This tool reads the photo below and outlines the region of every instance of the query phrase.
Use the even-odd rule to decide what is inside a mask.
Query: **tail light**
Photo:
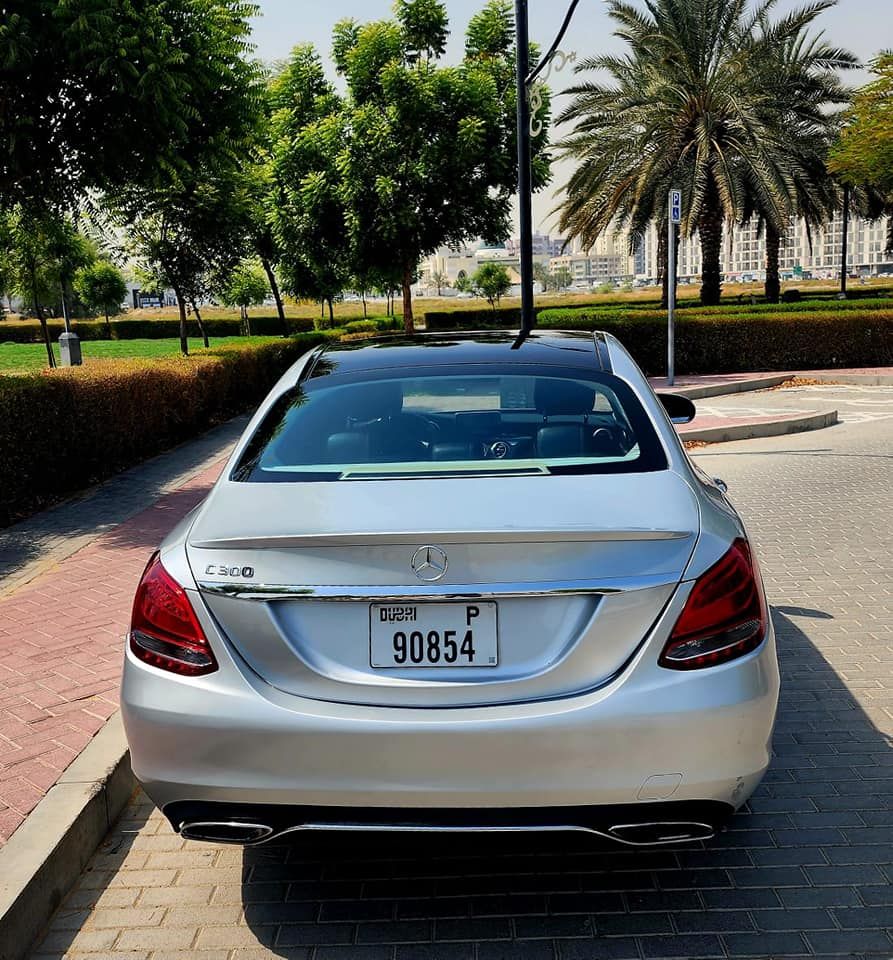
[[[185,676],[201,676],[217,670],[218,666],[201,626],[184,590],[165,569],[156,553],[148,564],[137,589],[133,610],[130,637],[130,649],[137,658],[149,665]]]
[[[729,662],[754,650],[765,640],[768,624],[768,612],[757,565],[747,540],[738,538],[719,561],[697,580],[659,660],[660,666],[678,670],[695,670]]]

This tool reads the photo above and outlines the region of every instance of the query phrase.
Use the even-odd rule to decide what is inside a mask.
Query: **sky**
[[[312,42],[328,62],[332,28],[343,17],[367,21],[391,16],[392,0],[256,0],[263,12],[253,23],[257,57],[268,61],[284,58],[297,43]],[[831,42],[849,49],[865,62],[883,48],[893,48],[893,0],[839,0],[836,7],[822,14],[817,23]],[[624,45],[611,35],[611,24],[601,0],[582,0],[562,48],[566,52],[575,51],[580,58],[598,53],[620,51]],[[530,0],[530,37],[544,48],[550,45],[562,22],[569,0]],[[452,34],[446,60],[458,60],[461,56],[465,28],[472,15],[483,6],[484,0],[447,0],[446,5],[451,24]],[[547,232],[553,227],[550,212],[555,203],[553,191],[562,184],[562,170],[557,168],[552,186],[534,200],[534,220],[540,230]],[[779,0],[777,10],[781,14],[800,4],[795,0]],[[561,89],[564,76],[570,81],[571,73],[555,76],[550,84],[556,91]],[[851,81],[857,85],[865,80],[865,73],[851,73]]]

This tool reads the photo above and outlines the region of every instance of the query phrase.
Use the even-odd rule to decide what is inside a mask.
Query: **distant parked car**
[[[779,684],[774,639],[755,551],[722,486],[691,465],[671,423],[693,418],[691,401],[671,395],[658,398],[619,342],[600,333],[432,335],[320,347],[305,356],[283,377],[254,417],[207,500],[174,531],[150,560],[137,590],[124,670],[122,703],[134,772],[178,833],[193,839],[251,844],[304,829],[585,830],[636,847],[711,838],[750,796],[768,766]]]

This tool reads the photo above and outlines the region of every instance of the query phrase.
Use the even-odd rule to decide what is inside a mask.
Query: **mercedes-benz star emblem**
[[[411,566],[417,577],[421,580],[427,582],[434,582],[440,580],[446,575],[448,568],[448,559],[444,551],[437,547],[427,545],[419,548],[412,557]]]

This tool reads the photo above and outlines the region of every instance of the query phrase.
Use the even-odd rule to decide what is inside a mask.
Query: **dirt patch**
[[[794,377],[774,387],[768,388],[767,392],[778,391],[789,389],[816,386],[840,385],[835,381],[805,377]]]

